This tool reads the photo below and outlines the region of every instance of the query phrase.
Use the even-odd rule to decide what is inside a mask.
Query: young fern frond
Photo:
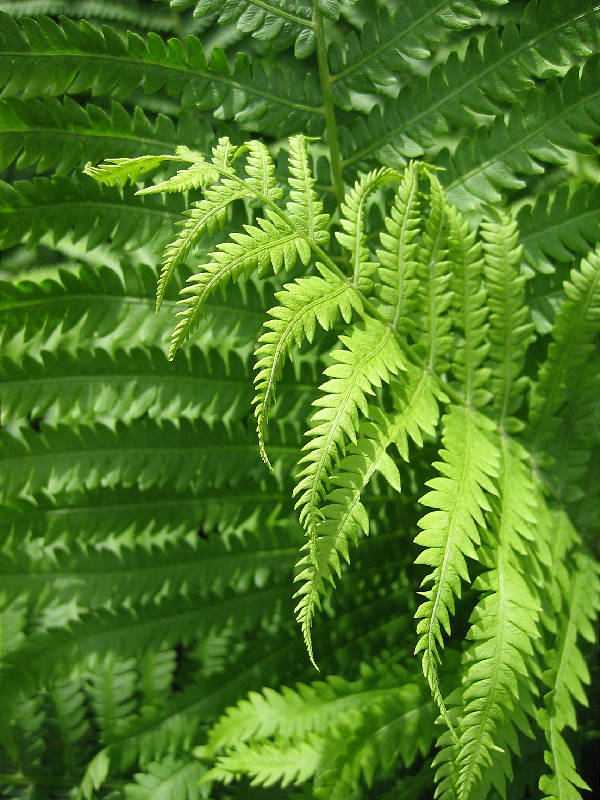
[[[422,653],[423,672],[429,683],[434,697],[448,726],[452,726],[440,692],[437,666],[440,661],[439,648],[443,647],[443,631],[450,634],[450,617],[455,611],[455,597],[460,597],[462,581],[470,581],[465,556],[477,560],[476,546],[480,544],[479,526],[485,526],[483,511],[490,511],[488,496],[496,494],[494,482],[498,478],[499,460],[498,448],[488,436],[493,428],[488,419],[462,408],[453,405],[443,419],[441,461],[433,465],[443,474],[428,481],[431,490],[419,502],[434,509],[418,522],[421,531],[414,540],[425,549],[417,556],[416,563],[428,565],[434,569],[422,580],[422,585],[432,585],[420,593],[426,598],[416,611],[418,641],[414,653]]]
[[[367,202],[371,194],[392,181],[400,178],[399,174],[395,170],[383,168],[369,173],[356,182],[353,188],[348,190],[340,208],[341,213],[340,224],[342,231],[336,232],[337,241],[349,252],[352,277],[354,286],[363,288],[364,283],[361,278],[369,279],[376,265],[369,263],[369,251],[366,245],[367,238],[365,228],[365,224],[367,213]]]
[[[323,204],[318,198],[314,189],[315,180],[311,172],[307,142],[313,140],[302,135],[290,136],[288,162],[290,194],[285,210],[292,224],[307,235],[315,243],[322,246],[327,244],[329,240],[329,234],[328,227],[329,215],[323,213]]]
[[[376,288],[379,310],[391,324],[401,332],[406,332],[407,320],[414,301],[418,284],[416,277],[419,215],[420,206],[418,192],[418,182],[421,168],[414,162],[408,165],[396,194],[390,216],[385,219],[385,230],[380,233],[382,249],[377,251],[379,263]]]
[[[369,421],[363,422],[359,429],[360,438],[348,448],[347,454],[329,481],[335,486],[327,495],[322,511],[324,519],[318,523],[316,531],[316,544],[305,543],[304,554],[297,564],[295,581],[301,584],[295,595],[298,601],[295,611],[310,653],[312,653],[312,624],[330,585],[335,585],[334,575],[341,576],[340,556],[349,562],[349,543],[357,544],[359,531],[368,536],[370,519],[360,498],[375,472],[380,472],[394,490],[401,491],[399,470],[387,451],[391,445],[395,445],[403,459],[408,461],[408,436],[420,447],[423,443],[422,434],[433,435],[439,416],[437,397],[444,397],[430,375],[408,364],[405,373],[391,382],[396,400],[396,411],[387,415],[374,406],[369,408]]]
[[[480,408],[490,400],[490,392],[485,388],[490,372],[485,360],[489,350],[487,317],[488,313],[486,288],[483,281],[483,256],[481,243],[457,210],[448,204],[447,210],[449,245],[449,259],[452,271],[451,288],[453,292],[451,310],[454,327],[460,335],[452,357],[451,369],[463,390],[467,405]]]
[[[528,584],[528,576],[524,571],[529,555],[530,543],[535,539],[536,511],[536,495],[525,450],[503,437],[500,442],[499,498],[493,498],[489,534],[483,546],[481,560],[487,568],[473,583],[473,589],[483,593],[471,616],[468,638],[473,642],[465,654],[465,672],[462,688],[462,714],[460,720],[457,760],[457,795],[462,800],[467,800],[483,780],[486,768],[493,762],[499,749],[514,746],[513,726],[522,710],[528,710],[522,684],[532,683],[528,662],[533,655],[532,643],[539,639],[539,600]]]
[[[328,379],[320,388],[323,394],[313,403],[318,409],[312,416],[313,427],[306,433],[310,440],[303,448],[304,453],[299,463],[301,468],[294,491],[301,522],[313,542],[315,537],[315,528],[322,515],[322,502],[325,496],[327,484],[335,465],[345,453],[347,438],[355,444],[359,415],[368,415],[367,395],[372,395],[374,388],[388,382],[391,376],[404,368],[404,357],[389,327],[368,317],[363,324],[354,328],[349,334],[339,337],[345,349],[334,350],[331,355],[334,363],[325,370],[324,374]]]
[[[490,346],[489,357],[493,366],[490,379],[491,390],[494,396],[494,411],[499,417],[501,426],[511,430],[519,427],[520,423],[511,418],[521,406],[527,381],[522,374],[527,348],[532,340],[532,325],[528,320],[528,310],[525,300],[525,276],[520,273],[521,247],[518,243],[517,224],[505,213],[496,211],[494,221],[483,220],[481,230],[484,241],[484,274],[486,279],[489,310],[489,332]]]
[[[271,319],[264,323],[267,330],[260,338],[255,353],[255,368],[257,372],[254,381],[257,394],[254,399],[258,438],[261,455],[266,464],[270,466],[264,442],[268,411],[274,400],[276,386],[286,359],[290,355],[294,345],[299,346],[306,340],[312,343],[317,323],[323,330],[330,330],[340,314],[348,325],[351,320],[353,312],[362,313],[361,297],[350,284],[342,280],[321,264],[316,263],[321,275],[297,279],[294,283],[286,284],[283,291],[276,293],[276,298],[279,304],[269,311]]]

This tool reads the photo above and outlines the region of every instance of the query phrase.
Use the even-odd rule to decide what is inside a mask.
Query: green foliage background
[[[589,0],[439,0],[390,3],[328,0],[123,2],[25,0],[0,3],[1,484],[0,533],[0,786],[5,797],[58,798],[413,798],[577,798],[595,778],[590,762],[598,740],[598,663],[593,643],[600,593],[598,559],[600,416],[600,169],[600,6]],[[218,181],[184,175],[178,192],[138,194],[146,179],[131,165],[97,183],[86,163],[170,154],[183,145],[220,164],[217,141],[242,145],[250,139],[269,146],[251,145],[236,164],[243,191],[196,242],[175,224],[194,202],[218,203]],[[266,216],[256,183],[305,236],[288,252],[271,229],[268,258],[248,257],[247,276],[203,297],[207,265],[228,236],[250,255],[261,231],[241,226]],[[285,330],[287,341],[265,439],[272,472],[261,461],[252,403],[254,364],[258,409],[266,410],[265,385]],[[345,426],[331,427],[342,394],[334,379],[353,356],[361,363]],[[169,350],[178,291],[194,275],[182,306],[193,311]],[[155,292],[162,264],[174,273],[155,316]],[[156,161],[151,181],[168,180],[175,170]],[[407,278],[405,314],[399,316],[398,280]],[[321,671],[311,665],[293,609],[296,613]],[[385,339],[385,357],[363,361]],[[328,263],[315,270],[315,254],[322,245]],[[331,437],[328,450],[320,450],[321,425]]]

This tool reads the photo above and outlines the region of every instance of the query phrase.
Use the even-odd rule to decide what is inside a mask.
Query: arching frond
[[[350,334],[339,337],[344,348],[331,353],[334,363],[324,371],[328,379],[321,387],[323,395],[313,403],[318,409],[312,417],[313,426],[307,434],[310,440],[303,448],[304,454],[299,462],[302,467],[293,493],[297,496],[296,507],[300,509],[300,520],[312,537],[316,524],[322,516],[321,507],[327,483],[334,465],[345,451],[347,438],[356,443],[356,430],[359,413],[367,415],[367,396],[399,370],[404,368],[404,358],[389,328],[369,318],[362,327],[356,327]]]
[[[532,325],[528,320],[528,310],[525,300],[524,286],[526,278],[520,271],[521,248],[518,242],[517,225],[511,217],[503,213],[495,215],[492,221],[483,221],[482,228],[484,259],[484,272],[486,280],[489,310],[489,335],[490,345],[489,358],[492,365],[490,380],[494,401],[494,408],[500,419],[501,427],[519,425],[509,419],[520,408],[527,380],[519,376],[522,372],[527,349],[532,339]]]
[[[381,313],[396,327],[404,333],[407,328],[407,319],[413,308],[417,287],[416,275],[418,242],[418,229],[420,205],[418,191],[419,168],[416,163],[410,163],[404,173],[402,181],[396,193],[390,216],[385,219],[385,230],[380,233],[382,249],[377,251],[379,261],[377,290],[379,297]]]
[[[475,231],[471,231],[459,212],[449,205],[447,210],[449,230],[449,260],[452,273],[451,286],[453,293],[451,311],[454,326],[460,336],[452,357],[452,370],[464,392],[467,404],[480,408],[490,400],[490,392],[485,388],[491,372],[484,362],[489,350],[487,317],[488,313],[486,288],[483,281],[483,251]]]
[[[483,512],[490,509],[488,497],[497,493],[493,482],[498,476],[498,449],[488,436],[491,426],[486,419],[472,412],[453,406],[443,419],[441,461],[433,465],[442,473],[426,483],[432,489],[418,502],[433,509],[419,521],[420,532],[414,541],[425,549],[417,556],[416,563],[425,564],[434,569],[423,579],[422,585],[432,585],[421,593],[425,598],[416,612],[418,641],[415,652],[422,653],[423,672],[448,725],[449,721],[440,693],[438,678],[439,648],[443,646],[443,631],[450,634],[450,616],[454,613],[455,597],[460,597],[462,581],[470,581],[465,556],[477,560],[476,546],[480,544],[479,526],[484,526]]]
[[[366,281],[371,277],[376,265],[369,262],[370,253],[366,245],[366,238],[365,224],[368,210],[367,203],[369,196],[383,186],[399,177],[394,170],[384,168],[369,173],[356,182],[353,188],[348,190],[341,206],[340,231],[335,234],[338,241],[349,253],[353,284],[362,288]]]
[[[325,330],[330,330],[340,313],[346,324],[350,323],[353,311],[362,312],[362,304],[358,292],[351,286],[338,278],[323,266],[318,264],[322,277],[313,276],[297,279],[294,283],[286,284],[283,291],[275,293],[279,305],[268,311],[272,318],[265,323],[267,330],[260,338],[255,353],[257,374],[254,381],[257,394],[254,399],[259,445],[263,460],[270,467],[264,443],[264,438],[268,411],[275,397],[275,390],[286,358],[290,356],[293,346],[300,346],[305,338],[312,343],[317,323]]]

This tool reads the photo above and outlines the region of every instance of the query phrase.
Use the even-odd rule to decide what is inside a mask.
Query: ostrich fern
[[[598,671],[594,648],[600,589],[598,556],[600,421],[600,214],[599,173],[600,6],[589,0],[411,0],[389,3],[360,0],[138,0],[0,1],[0,189],[1,299],[0,783],[3,797],[308,800],[580,798],[591,783],[590,750],[597,738]]]

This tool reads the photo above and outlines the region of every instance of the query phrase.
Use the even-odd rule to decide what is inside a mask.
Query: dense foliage
[[[587,0],[403,0],[171,0],[16,0],[0,3],[0,218],[1,270],[0,783],[3,797],[306,800],[539,798],[577,800],[596,779],[590,759],[599,736],[595,624],[600,605],[598,549],[600,433],[600,6]]]

